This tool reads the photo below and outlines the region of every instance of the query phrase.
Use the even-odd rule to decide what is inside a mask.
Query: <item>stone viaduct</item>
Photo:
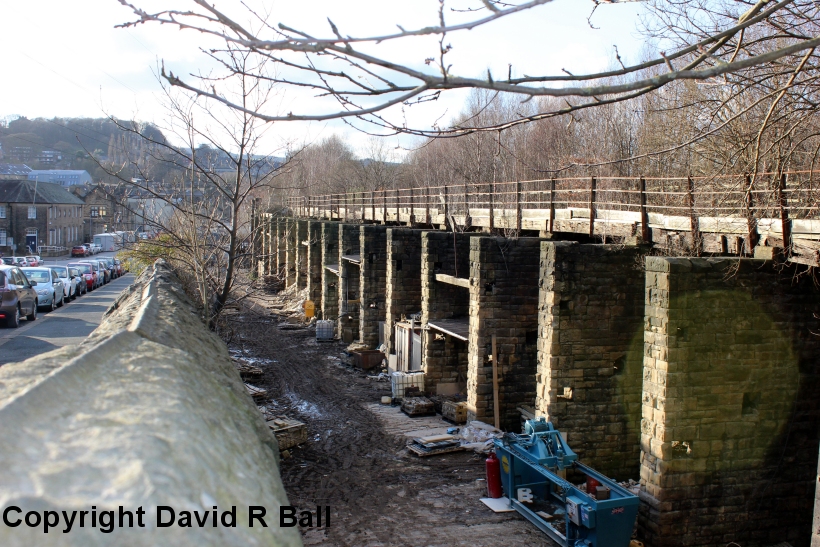
[[[422,364],[426,389],[438,394],[462,393],[468,402],[469,416],[518,432],[523,414],[544,415],[562,431],[583,462],[619,480],[640,480],[640,534],[653,547],[739,544],[745,547],[787,542],[807,547],[820,525],[819,513],[811,530],[815,501],[820,433],[820,294],[806,266],[780,259],[772,249],[757,249],[757,257],[676,258],[662,255],[642,238],[640,225],[614,242],[594,244],[589,236],[525,221],[517,237],[504,237],[481,220],[459,219],[395,210],[364,207],[356,220],[265,216],[261,219],[264,247],[257,250],[260,273],[281,275],[300,288],[303,278],[320,317],[336,321],[338,337],[377,348],[380,324],[388,352],[396,352],[395,324],[412,315],[420,316]],[[493,369],[498,373],[498,409],[494,404]],[[735,247],[734,254],[754,254],[742,244]]]

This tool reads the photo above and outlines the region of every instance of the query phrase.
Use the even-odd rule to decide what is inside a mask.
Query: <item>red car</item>
[[[71,257],[84,257],[88,256],[88,252],[86,247],[81,245],[77,246],[72,247],[71,253]]]
[[[100,285],[98,278],[97,271],[91,263],[81,262],[76,262],[67,264],[68,267],[72,267],[78,269],[86,283],[88,291],[92,291]]]

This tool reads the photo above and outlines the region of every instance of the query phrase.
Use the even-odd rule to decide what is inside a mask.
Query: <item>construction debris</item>
[[[402,404],[401,409],[404,413],[411,417],[424,416],[435,416],[436,414],[433,402],[425,397],[411,397],[409,398],[405,398]]]
[[[260,368],[252,365],[243,360],[233,360],[234,364],[243,380],[254,378],[261,378],[263,375],[263,370]]]
[[[283,416],[280,416],[266,421],[268,426],[273,432],[278,442],[280,451],[289,449],[295,446],[306,442],[308,438],[308,434],[306,424]]]
[[[442,411],[441,409],[442,418],[454,424],[464,424],[467,420],[467,406],[466,402],[445,401],[442,405]]]
[[[459,441],[452,435],[436,435],[432,436],[414,438],[407,446],[408,449],[421,457],[424,457],[464,450]]]
[[[267,396],[267,390],[257,387],[247,383],[244,384],[248,393],[255,401],[259,401],[264,400]]]

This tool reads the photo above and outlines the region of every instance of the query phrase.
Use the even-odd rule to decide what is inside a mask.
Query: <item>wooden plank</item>
[[[464,341],[468,341],[469,335],[469,318],[464,318],[462,319],[441,319],[428,322],[429,327],[459,339]]]
[[[435,277],[437,281],[466,288],[470,288],[470,280],[465,278],[460,278],[453,276],[445,274],[436,274]]]

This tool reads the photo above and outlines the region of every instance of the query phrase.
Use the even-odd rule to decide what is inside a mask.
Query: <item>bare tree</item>
[[[275,155],[279,151],[266,142],[271,125],[243,110],[231,109],[206,97],[180,94],[168,85],[165,95],[168,116],[161,128],[167,138],[159,139],[136,124],[120,126],[123,131],[146,141],[145,151],[151,161],[129,157],[115,168],[105,166],[129,192],[131,206],[159,236],[142,247],[145,252],[159,254],[173,261],[182,277],[189,279],[198,297],[206,322],[212,322],[229,303],[248,292],[251,276],[238,277],[239,268],[249,266],[252,238],[252,216],[261,200],[276,191],[283,191],[279,176],[289,167]],[[251,56],[244,51],[234,50],[229,60],[234,69],[228,79],[217,80],[245,110],[262,109],[272,97],[273,86],[269,79],[248,77]],[[168,166],[169,173],[162,181],[154,181],[144,166],[158,163]],[[155,215],[148,215],[137,208],[152,202]]]
[[[517,3],[494,0],[478,0],[468,9],[451,9],[447,0],[440,0],[435,24],[410,30],[399,25],[395,32],[381,35],[351,36],[328,20],[329,32],[327,36],[314,36],[247,7],[242,17],[229,15],[203,0],[190,0],[190,9],[149,12],[134,3],[118,0],[133,11],[136,19],[122,26],[158,23],[196,32],[224,41],[224,48],[209,49],[209,54],[229,72],[236,72],[229,58],[237,48],[253,56],[256,67],[284,67],[291,76],[270,75],[272,71],[253,71],[243,74],[337,99],[338,108],[322,112],[279,113],[235,102],[209,78],[182,77],[163,67],[162,76],[169,84],[267,121],[322,120],[357,117],[389,130],[424,135],[459,135],[484,130],[496,130],[639,97],[682,80],[706,81],[776,64],[797,65],[795,60],[820,45],[820,39],[813,23],[817,18],[817,3],[811,0],[760,0],[752,4],[745,0],[700,0],[696,2],[652,0],[650,28],[668,48],[645,62],[627,66],[617,57],[620,67],[599,73],[577,74],[566,68],[562,74],[514,76],[512,61],[508,74],[477,77],[458,76],[448,60],[451,37],[523,11],[548,9],[553,0],[533,0]],[[430,101],[446,90],[474,88],[533,97],[564,97],[562,103],[546,102],[547,109],[517,113],[512,118],[486,125],[455,126],[428,130],[391,121],[385,113],[389,107]],[[422,53],[427,69],[421,70],[376,54],[379,44],[404,41],[420,37],[437,37],[435,51]],[[780,88],[789,89],[794,84],[784,80]],[[591,5],[619,3],[599,0]],[[248,19],[257,23],[252,26],[239,22]],[[696,8],[702,14],[693,17]]]

